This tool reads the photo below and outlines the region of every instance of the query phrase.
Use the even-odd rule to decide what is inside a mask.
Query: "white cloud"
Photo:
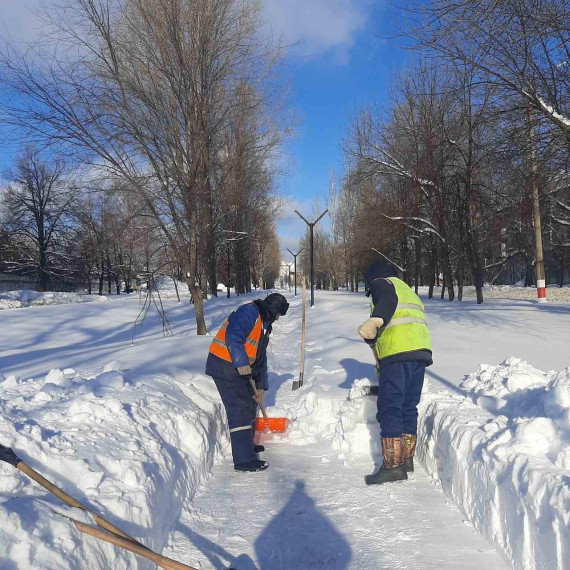
[[[294,49],[295,53],[307,57],[319,56],[332,51],[339,63],[345,63],[356,34],[364,29],[374,0],[262,0],[262,17],[267,26],[271,29],[275,37],[281,37],[286,45],[298,44]],[[0,36],[18,41],[30,41],[37,37],[42,23],[38,14],[44,6],[48,11],[58,4],[58,0],[0,0]]]
[[[319,56],[331,50],[335,51],[340,63],[346,62],[348,49],[352,46],[356,34],[364,28],[367,22],[373,0],[263,0],[263,16],[266,23],[271,29],[275,37],[281,37],[286,45],[299,44],[296,48],[303,56]]]

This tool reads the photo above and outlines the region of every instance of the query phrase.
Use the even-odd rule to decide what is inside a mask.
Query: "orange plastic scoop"
[[[266,431],[267,427],[269,428],[269,431],[274,432],[281,433],[285,432],[289,423],[289,419],[281,417],[275,418],[269,418],[265,419],[262,417],[258,417],[255,421],[255,431],[261,432]]]

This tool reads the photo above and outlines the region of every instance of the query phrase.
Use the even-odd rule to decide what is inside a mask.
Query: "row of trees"
[[[132,258],[132,247],[151,257],[160,249],[162,262],[169,264],[185,279],[195,305],[198,334],[206,333],[202,301],[208,290],[216,294],[219,279],[241,292],[249,291],[252,283],[271,284],[279,272],[278,242],[272,225],[277,205],[272,195],[279,146],[289,129],[282,84],[275,69],[281,57],[279,46],[260,35],[259,4],[256,0],[70,0],[57,17],[51,17],[51,37],[23,53],[14,45],[6,47],[1,60],[2,82],[11,93],[2,107],[4,119],[29,141],[64,154],[72,164],[85,166],[104,196],[79,191],[83,207],[79,216],[84,259],[97,259],[85,268],[86,277],[98,263],[117,281],[120,267],[125,280]]]
[[[341,184],[330,200],[329,208],[332,212],[332,234],[320,238],[325,251],[318,262],[323,279],[333,286],[351,282],[353,288],[369,262],[383,254],[400,267],[408,284],[429,284],[431,295],[441,276],[450,300],[462,297],[464,284],[475,285],[478,303],[483,301],[483,285],[512,272],[504,281],[524,277],[527,286],[544,280],[543,251],[547,260],[548,282],[563,281],[570,264],[570,22],[567,2],[555,0],[549,2],[457,0],[433,0],[429,2],[407,3],[403,16],[402,34],[419,53],[418,62],[394,79],[389,106],[367,105],[352,116],[343,144],[348,166]]]
[[[177,280],[185,281],[182,269],[176,262],[160,229],[149,212],[117,181],[110,187],[103,182],[79,185],[78,180],[85,179],[85,173],[71,173],[63,160],[44,161],[36,149],[28,147],[16,159],[13,168],[6,173],[0,210],[0,272],[12,274],[35,284],[38,290],[84,287],[91,293],[94,285],[100,294],[133,290],[134,285],[157,275],[168,275]],[[251,283],[267,287],[273,283],[279,271],[279,244],[272,226],[258,227],[259,234],[264,237],[263,247],[256,247],[245,261],[249,283],[240,274],[241,267],[228,261],[235,255],[233,243],[246,239],[245,235],[225,239],[226,251],[221,250],[216,261],[216,276],[226,284],[228,297],[230,286],[239,294],[251,288]],[[217,296],[217,288],[209,291]]]

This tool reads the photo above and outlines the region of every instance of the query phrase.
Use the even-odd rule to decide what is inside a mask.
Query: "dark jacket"
[[[367,296],[371,295],[374,307],[371,317],[377,317],[382,318],[384,322],[383,326],[378,329],[378,335],[382,333],[394,314],[398,303],[398,298],[393,284],[386,278],[398,276],[392,265],[384,261],[377,261],[369,267],[365,274],[365,279],[367,286]],[[382,359],[381,366],[394,362],[403,361],[415,361],[426,362],[426,367],[433,363],[431,351],[426,349],[397,354]]]
[[[236,370],[239,367],[249,365],[249,360],[244,348],[244,341],[253,328],[259,315],[263,318],[263,325],[256,355],[256,359],[252,366],[252,375],[257,387],[266,390],[268,389],[267,356],[266,352],[274,318],[268,311],[262,301],[257,300],[252,303],[248,303],[241,306],[229,316],[229,321],[226,331],[226,344],[232,359],[231,363],[209,353],[206,364],[206,374],[218,378],[239,377]]]

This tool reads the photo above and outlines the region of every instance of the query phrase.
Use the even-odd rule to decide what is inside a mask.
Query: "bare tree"
[[[61,244],[64,234],[68,231],[76,190],[64,177],[65,165],[63,161],[56,159],[49,164],[43,160],[36,149],[28,146],[16,160],[14,168],[6,174],[8,185],[5,191],[3,208],[4,228],[9,236],[10,245],[18,255],[4,265],[10,270],[22,274],[30,275],[37,280],[39,291],[46,291],[51,278],[64,276],[69,273],[69,267],[62,258],[64,252]]]
[[[212,202],[215,162],[220,156],[222,136],[234,107],[233,86],[244,81],[251,85],[258,101],[271,92],[272,70],[279,51],[271,42],[260,40],[257,0],[74,0],[68,7],[65,20],[59,20],[58,55],[35,66],[35,59],[17,52],[13,46],[3,57],[4,84],[19,96],[5,110],[10,120],[34,138],[62,144],[80,160],[93,162],[110,176],[124,179],[154,218],[185,277],[194,303],[198,334],[206,334],[200,278],[208,273],[205,266],[212,257]],[[270,95],[265,101],[272,107]]]
[[[408,2],[405,7],[410,18],[406,32],[420,49],[451,62],[461,62],[475,72],[477,82],[493,86],[497,96],[502,97],[504,109],[517,110],[526,128],[525,152],[532,199],[535,241],[535,262],[540,299],[545,283],[540,209],[539,174],[539,135],[546,136],[554,146],[570,148],[570,65],[570,14],[567,1],[530,2],[526,0],[511,0],[483,2],[476,0],[437,0],[428,3]]]

